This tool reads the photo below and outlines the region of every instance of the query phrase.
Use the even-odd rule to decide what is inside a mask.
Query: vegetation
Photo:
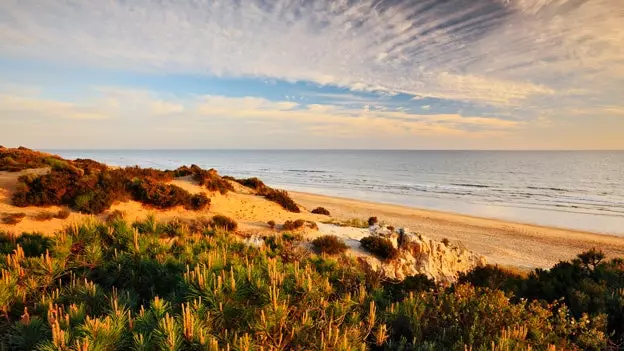
[[[228,180],[221,177],[216,170],[212,169],[208,170],[204,170],[193,164],[190,169],[193,173],[193,178],[198,181],[201,186],[205,186],[209,191],[218,192],[225,194],[230,191],[234,191],[233,187]]]
[[[6,214],[3,214],[2,218],[2,222],[5,224],[14,225],[19,223],[23,220],[22,219],[26,217],[26,213],[10,213]]]
[[[314,214],[327,215],[325,216],[330,216],[330,212],[326,209],[323,207],[317,207],[310,212]]]
[[[287,231],[300,229],[301,228],[305,225],[306,222],[304,220],[300,219],[293,221],[288,220],[282,225],[282,229]]]
[[[4,148],[0,148],[0,171],[4,171],[15,172],[30,169],[49,167],[56,162],[64,162],[60,157],[35,151],[22,147],[14,149]]]
[[[381,259],[385,259],[390,260],[398,256],[398,250],[392,245],[391,241],[385,238],[378,236],[369,236],[360,240],[360,243],[363,248]]]
[[[287,191],[281,190],[270,189],[265,192],[264,195],[267,200],[272,201],[278,204],[287,211],[295,213],[300,213],[300,210],[296,203],[290,197]]]
[[[332,255],[339,254],[345,252],[349,247],[340,239],[334,235],[325,235],[317,238],[312,241],[313,246],[317,252]]]
[[[300,213],[300,209],[294,201],[290,196],[287,191],[283,190],[274,189],[270,187],[265,184],[259,179],[254,177],[255,178],[237,179],[232,178],[232,179],[242,185],[252,189],[256,191],[259,195],[264,196],[267,200],[272,201],[278,204],[287,211],[295,213]]]
[[[276,225],[276,222],[273,220],[269,220],[267,223],[267,224],[271,229],[275,229]]]
[[[216,215],[212,217],[212,223],[213,227],[222,230],[227,231],[229,232],[234,231],[237,229],[238,225],[236,221],[226,216],[220,215]]]
[[[370,217],[368,220],[368,225],[369,227],[372,226],[376,225],[378,222],[378,218],[376,217]]]
[[[307,254],[296,242],[297,238],[275,237],[259,248],[246,246],[233,236],[217,231],[207,236],[180,222],[158,223],[150,218],[133,224],[117,218],[106,223],[91,221],[69,227],[52,238],[26,233],[19,236],[0,233],[0,349],[15,350],[332,350],[529,350],[597,350],[609,347],[610,326],[622,315],[622,310],[611,309],[609,314],[589,312],[593,305],[567,306],[569,302],[510,298],[501,291],[464,283],[449,287],[437,287],[424,276],[410,277],[402,282],[381,280],[379,275],[365,270],[347,256],[323,257]],[[563,262],[560,267],[571,265],[591,276],[599,286],[611,288],[622,282],[623,266],[618,263],[587,260],[587,267],[581,262]],[[543,284],[554,283],[566,275],[559,274],[538,277]],[[574,280],[571,285],[588,294],[592,289]],[[613,306],[615,295],[602,307]],[[172,235],[176,240],[162,240]]]

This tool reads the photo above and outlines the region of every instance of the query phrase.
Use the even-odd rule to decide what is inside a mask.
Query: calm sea
[[[204,168],[216,168],[221,174],[242,177],[257,176],[272,186],[293,190],[424,208],[544,225],[624,235],[624,151],[426,151],[304,150],[281,151],[275,150],[49,150],[66,158],[90,158],[112,165],[137,165],[162,169],[172,169],[184,164],[196,164]]]

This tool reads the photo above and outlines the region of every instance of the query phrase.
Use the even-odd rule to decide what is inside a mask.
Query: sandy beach
[[[624,237],[620,237],[579,231],[517,223],[499,220],[474,217],[451,213],[411,208],[395,205],[374,203],[312,194],[290,192],[295,201],[309,209],[322,206],[330,210],[334,218],[345,220],[353,218],[366,218],[376,215],[380,220],[397,227],[404,226],[437,240],[447,238],[453,243],[467,248],[485,256],[489,263],[530,268],[541,267],[546,269],[561,260],[570,259],[582,251],[595,247],[600,249],[610,256],[624,256]]]

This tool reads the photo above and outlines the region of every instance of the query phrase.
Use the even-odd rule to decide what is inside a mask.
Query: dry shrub
[[[55,218],[56,214],[57,213],[46,211],[42,211],[40,212],[34,216],[34,219],[38,221],[47,221],[52,219]]]
[[[398,249],[394,248],[391,242],[387,239],[377,236],[369,236],[359,240],[362,247],[376,256],[383,259],[392,259],[398,256]]]
[[[203,193],[198,193],[200,194],[195,194],[191,196],[189,200],[189,204],[185,207],[188,209],[197,211],[202,210],[209,209],[209,208],[211,201],[207,196],[207,195]]]
[[[5,224],[14,225],[20,223],[22,220],[27,215],[24,213],[12,213],[8,214],[4,214],[2,218],[2,222]]]
[[[325,216],[330,216],[330,212],[326,209],[323,207],[317,207],[310,212],[314,214],[327,215]]]
[[[296,230],[304,226],[305,222],[304,220],[300,219],[293,221],[288,220],[285,222],[284,223],[282,227],[283,230]]]
[[[290,197],[287,191],[281,190],[269,189],[264,195],[267,200],[272,201],[278,203],[281,207],[290,212],[296,213],[300,213],[300,210],[296,203]]]
[[[441,241],[444,245],[448,247],[450,244],[450,242],[448,238],[443,238]]]
[[[378,223],[378,218],[376,217],[370,217],[368,220],[368,224],[369,226],[373,226]]]
[[[255,190],[259,192],[263,192],[268,188],[259,178],[255,177],[251,178],[239,179],[234,179],[235,181],[244,186]]]
[[[339,254],[345,252],[348,248],[344,241],[340,239],[334,235],[324,235],[313,240],[312,244],[318,253],[325,253],[331,255]]]
[[[276,225],[276,222],[273,220],[269,220],[267,223],[271,229],[275,229]]]
[[[196,181],[198,181],[201,186],[205,186],[209,191],[218,192],[225,194],[229,191],[234,191],[233,186],[225,179],[220,176],[217,171],[213,169],[207,170],[203,170],[197,166],[193,165],[190,169],[194,172],[193,176]]]
[[[59,219],[67,219],[70,215],[71,213],[69,209],[64,208],[64,209],[59,210],[54,216],[54,218]]]
[[[236,230],[238,225],[236,221],[233,219],[223,215],[216,215],[212,217],[213,228],[221,229],[227,231],[234,231]]]

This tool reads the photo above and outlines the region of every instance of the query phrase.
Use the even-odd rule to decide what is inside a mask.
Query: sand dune
[[[485,256],[490,263],[530,268],[537,267],[549,267],[561,260],[572,258],[581,251],[594,247],[600,248],[610,256],[624,256],[624,237],[619,237],[509,222],[405,207],[309,194],[291,192],[292,197],[302,208],[302,213],[293,213],[286,211],[276,204],[256,195],[249,189],[234,183],[236,191],[225,194],[210,193],[211,203],[210,209],[205,211],[189,211],[181,207],[165,211],[148,208],[137,202],[132,201],[115,204],[110,211],[122,210],[130,220],[141,219],[153,213],[158,220],[164,221],[176,218],[188,219],[219,214],[235,218],[239,222],[240,231],[245,234],[267,233],[271,231],[266,222],[272,220],[279,224],[287,220],[303,219],[313,221],[325,221],[331,218],[326,216],[311,214],[310,210],[321,205],[331,211],[333,220],[364,219],[373,216],[397,227],[406,227],[437,240],[448,238],[453,243]],[[19,224],[11,225],[0,223],[0,231],[19,233],[26,232],[39,232],[51,235],[68,224],[91,216],[73,212],[66,220],[56,219],[39,221],[34,218],[42,211],[58,212],[59,207],[40,208],[36,207],[19,208],[11,205],[11,194],[16,189],[18,176],[27,173],[40,173],[46,170],[30,170],[16,173],[0,172],[0,214],[23,213],[27,215]],[[206,191],[189,178],[179,178],[171,182],[193,193]],[[105,218],[108,212],[98,217]]]

